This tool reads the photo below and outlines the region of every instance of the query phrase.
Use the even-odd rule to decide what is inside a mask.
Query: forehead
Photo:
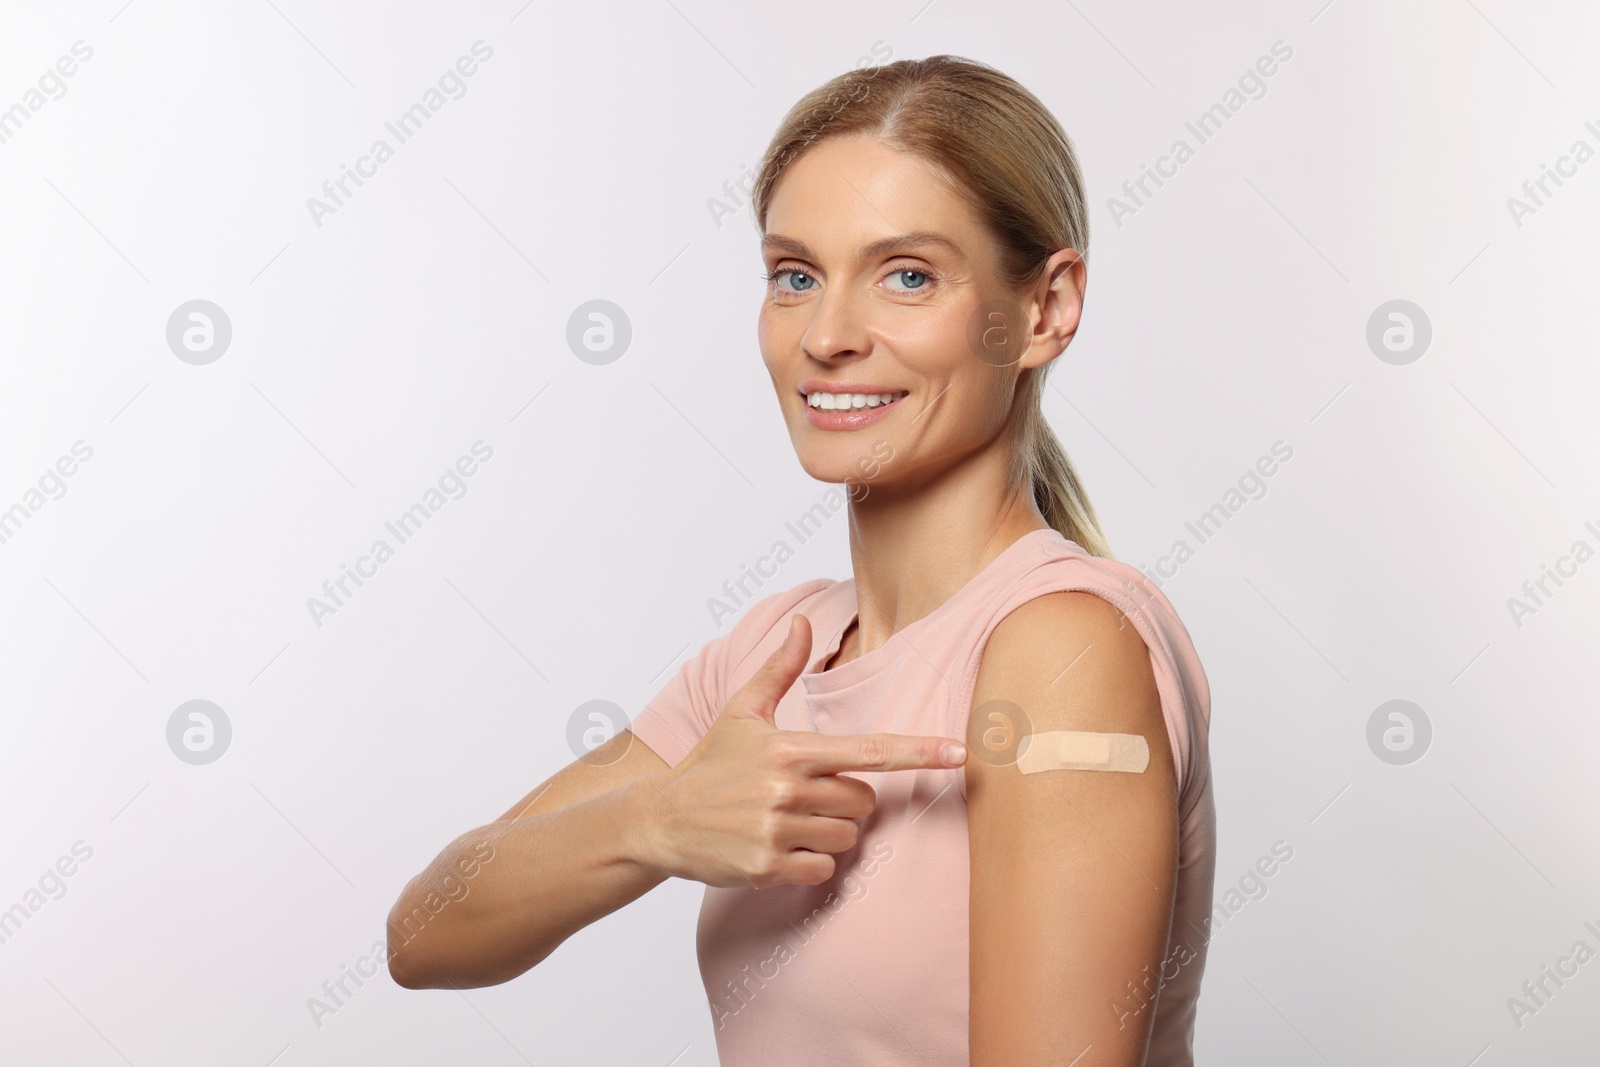
[[[845,252],[889,234],[928,231],[943,232],[978,259],[984,235],[979,220],[942,169],[924,158],[896,150],[863,135],[829,138],[811,148],[786,169],[773,190],[766,221],[768,232],[801,239],[820,252]]]

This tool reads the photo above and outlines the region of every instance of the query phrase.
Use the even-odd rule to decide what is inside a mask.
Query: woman
[[[709,641],[626,730],[542,784],[495,823],[463,835],[406,887],[390,916],[391,974],[409,988],[503,983],[537,964],[570,935],[674,876],[706,883],[698,950],[723,1064],[1187,1065],[1211,904],[1214,820],[1206,742],[1210,695],[1200,662],[1171,604],[1134,568],[1113,560],[1092,508],[1039,406],[1045,372],[1077,331],[1086,277],[1087,216],[1071,142],[1042,103],[1010,78],[980,63],[938,55],[845,73],[803,98],[785,119],[765,157],[751,203],[763,238],[767,291],[759,318],[759,345],[801,466],[817,480],[848,485],[853,580],[816,579],[755,602],[730,631]],[[470,890],[430,917],[421,904],[484,850]]]

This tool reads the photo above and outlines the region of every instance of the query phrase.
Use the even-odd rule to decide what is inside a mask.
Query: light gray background
[[[1295,854],[1212,942],[1196,1041],[1201,1064],[1545,1064],[1594,1055],[1600,961],[1590,962],[1519,1029],[1505,1002],[1600,923],[1600,855],[1593,832],[1598,561],[1588,562],[1519,628],[1506,602],[1600,522],[1592,323],[1600,161],[1589,161],[1519,228],[1505,202],[1600,121],[1592,6],[1494,1],[1171,4],[753,4],[678,0],[616,5],[113,1],[6,5],[0,28],[0,109],[13,105],[80,39],[94,54],[1,148],[0,508],[11,508],[81,438],[94,454],[0,549],[2,909],[12,907],[81,839],[94,853],[0,948],[6,1062],[95,1064],[716,1063],[692,946],[700,887],[675,881],[576,937],[524,978],[470,993],[402,991],[380,975],[318,1026],[306,1002],[379,940],[396,891],[441,847],[570,761],[568,716],[595,698],[635,712],[716,629],[705,603],[826,491],[796,465],[755,341],[760,263],[746,205],[718,227],[707,203],[756,164],[780,116],[803,92],[859,62],[952,52],[992,62],[1036,91],[1077,141],[1094,209],[1086,319],[1045,400],[1122,560],[1149,567],[1279,439],[1294,455],[1164,587],[1191,631],[1212,684],[1219,896],[1281,839]],[[305,605],[480,438],[495,452],[449,503],[320,629]],[[335,214],[316,227],[305,204],[481,38],[494,57]],[[1294,55],[1138,212],[1117,225],[1106,203],[1280,39]],[[1370,313],[1393,298],[1416,302],[1433,323],[1432,346],[1409,366],[1380,362],[1364,340]],[[166,745],[168,716],[191,699],[215,701],[232,721],[231,748],[207,767],[180,762]],[[1420,762],[1391,767],[1367,748],[1367,718],[1391,698],[1423,707],[1435,736]],[[624,308],[634,339],[617,362],[595,367],[567,349],[568,315],[593,298]],[[232,320],[232,346],[210,366],[180,362],[164,338],[174,308],[213,300]],[[766,587],[850,573],[838,518]]]

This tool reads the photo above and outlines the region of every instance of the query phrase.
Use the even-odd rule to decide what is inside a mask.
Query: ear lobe
[[[1075,311],[1070,324],[1060,321],[1059,310],[1052,310],[1048,303],[1046,309],[1032,329],[1029,349],[1023,358],[1018,361],[1019,366],[1029,368],[1042,368],[1061,355],[1075,334],[1078,323]]]

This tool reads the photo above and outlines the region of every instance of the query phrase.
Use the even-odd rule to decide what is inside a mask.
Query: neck
[[[989,447],[924,480],[904,479],[889,488],[869,485],[861,500],[852,499],[849,509],[850,548],[859,607],[855,653],[861,656],[882,646],[896,632],[931,613],[1021,536],[1049,527],[1032,499],[1031,490],[1008,486],[1009,454],[1004,448]]]

